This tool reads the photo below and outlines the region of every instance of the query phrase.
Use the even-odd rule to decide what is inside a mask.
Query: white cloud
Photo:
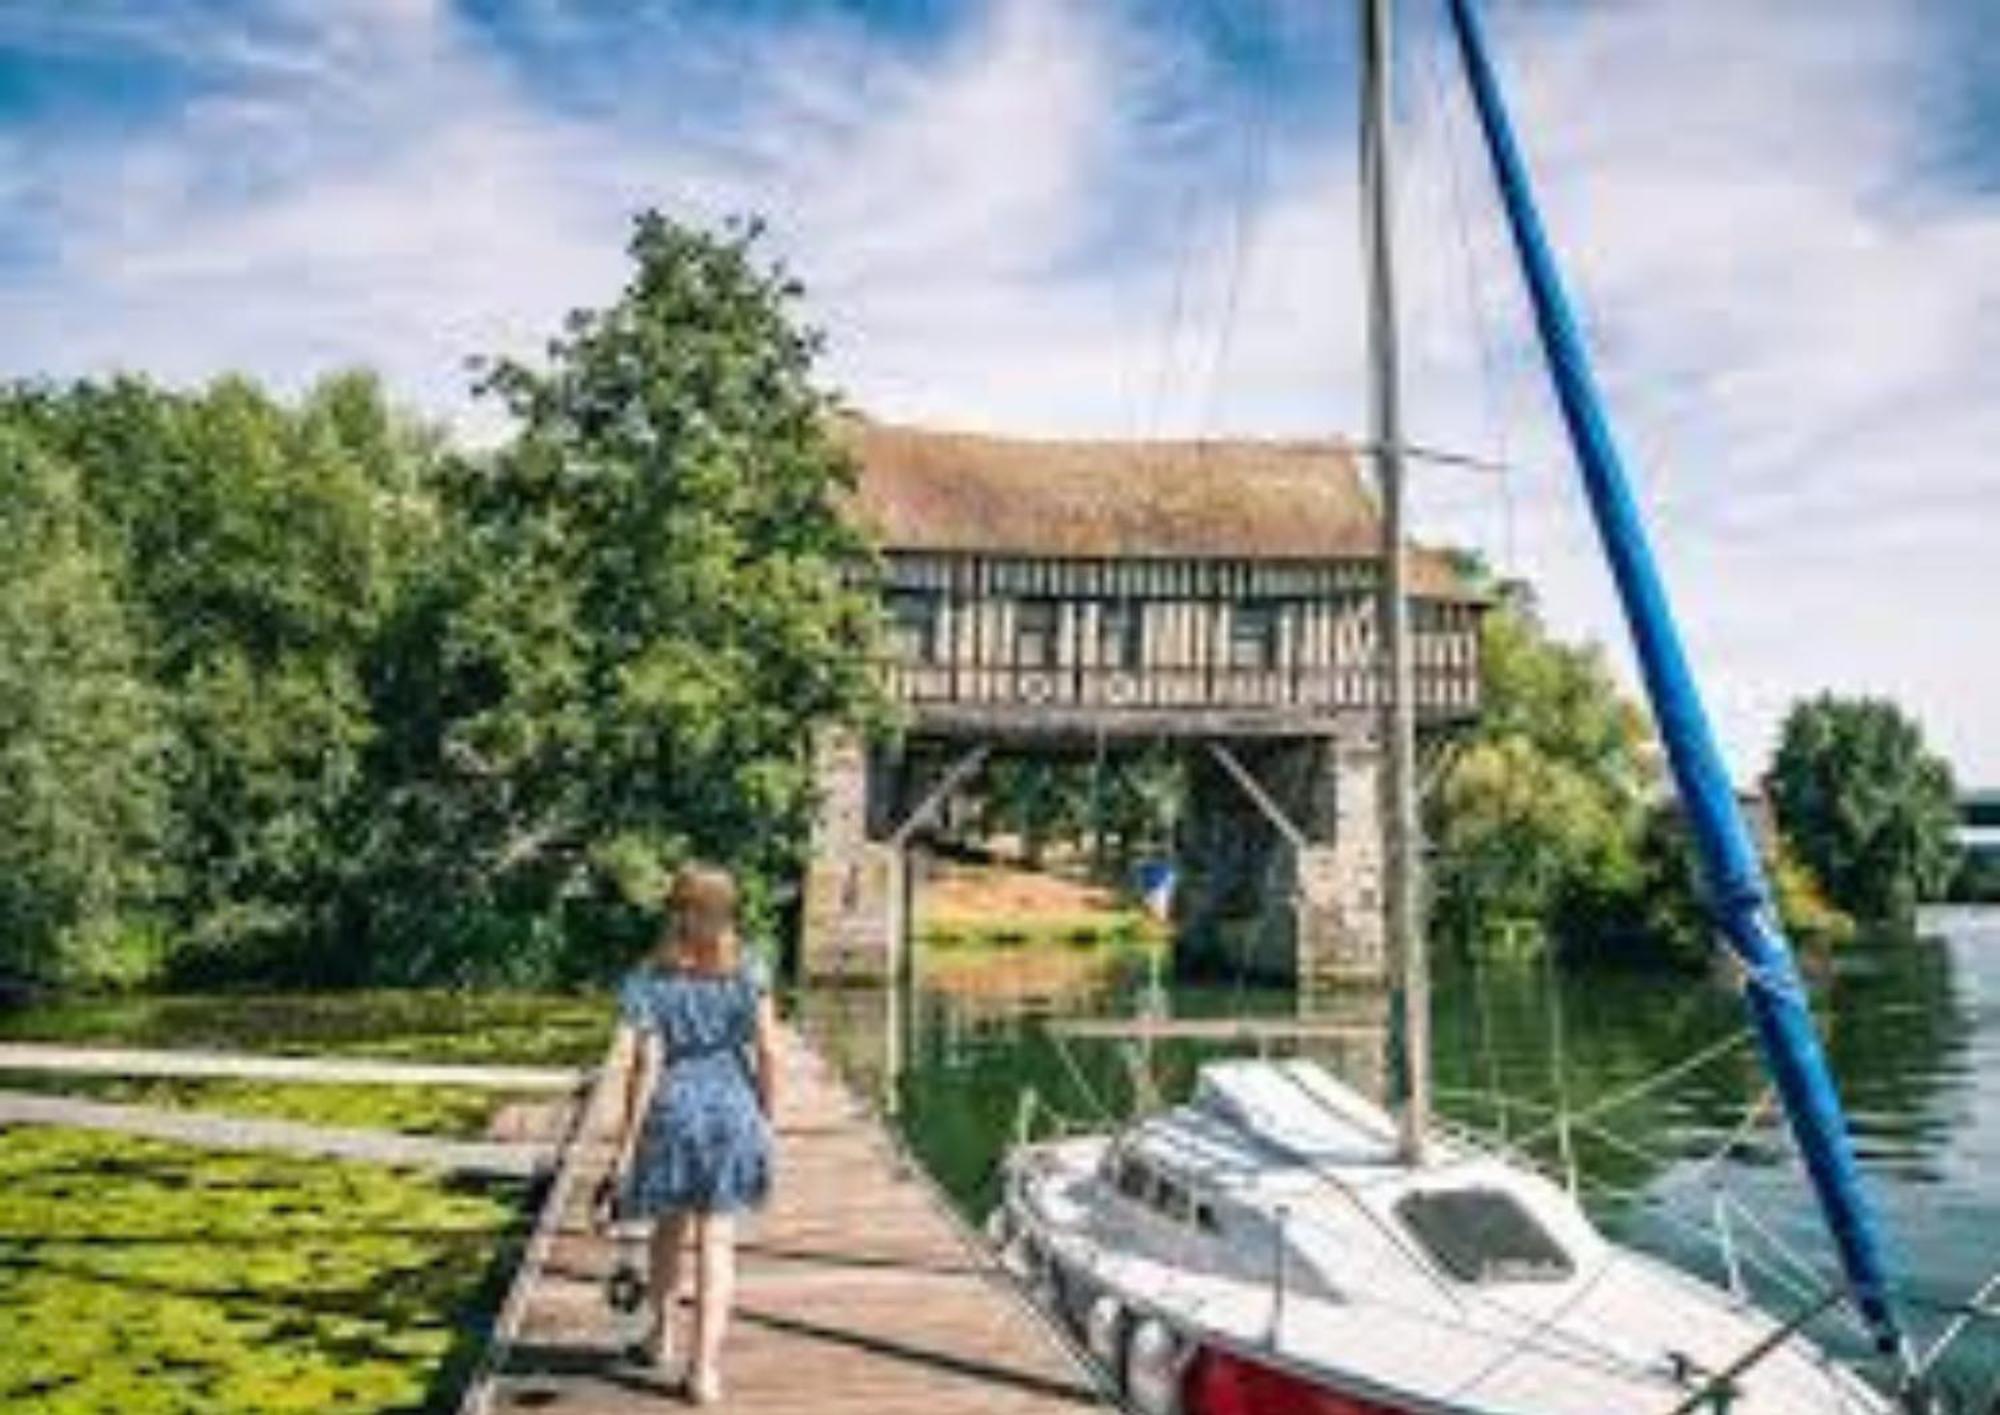
[[[1986,616],[1998,585],[1980,540],[2000,509],[2000,477],[1986,451],[2000,434],[1993,355],[2000,354],[2000,201],[1922,178],[1922,13],[1909,7],[1850,6],[1833,22],[1821,5],[1749,6],[1726,27],[1704,22],[1692,4],[1658,1],[1581,13],[1509,36],[1522,113],[1543,172],[1551,219],[1595,316],[1608,379],[1697,651],[1741,767],[1755,767],[1772,721],[1789,699],[1823,686],[1890,692],[1914,708],[1971,777],[2000,778],[2000,636]],[[1580,546],[1542,531],[1532,552],[1572,623],[1604,596],[1582,571]],[[1545,476],[1536,494],[1567,492]]]
[[[533,350],[567,307],[614,290],[627,215],[646,203],[705,219],[739,209],[765,211],[832,338],[832,374],[862,404],[888,415],[1040,431],[1353,430],[1360,409],[1356,231],[1348,134],[1292,130],[1280,108],[1220,83],[1188,36],[1058,0],[999,0],[941,44],[896,44],[834,22],[744,29],[706,54],[661,45],[659,89],[557,106],[441,5],[382,0],[364,9],[288,1],[246,18],[177,24],[150,7],[97,7],[38,23],[27,42],[76,51],[111,36],[202,73],[201,95],[163,123],[114,143],[90,134],[1,133],[0,223],[51,262],[0,268],[6,366],[19,371],[139,367],[184,380],[236,365],[292,384],[341,361],[370,361],[426,405],[489,429],[467,405],[460,360],[472,352]],[[1995,597],[1987,527],[2000,518],[2000,405],[1989,370],[2000,355],[2000,201],[1921,175],[1922,8],[1768,0],[1717,26],[1705,0],[1636,0],[1617,6],[1498,13],[1494,23],[1557,237],[1591,319],[1619,420],[1738,765],[1751,768],[1783,703],[1818,686],[1887,689],[1915,706],[1971,777],[2000,781],[2000,637],[1982,616]],[[1468,117],[1442,123],[1416,46],[1406,78],[1413,139],[1404,184],[1413,413],[1421,436],[1517,457],[1512,535],[1493,479],[1427,473],[1424,507],[1437,532],[1474,537],[1539,580],[1558,622],[1614,635],[1615,615],[1542,393]],[[1482,359],[1468,275],[1477,275],[1495,349]]]

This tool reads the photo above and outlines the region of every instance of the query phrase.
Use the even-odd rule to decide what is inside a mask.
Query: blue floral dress
[[[768,978],[754,959],[732,974],[707,974],[643,965],[625,976],[618,995],[622,1022],[657,1037],[664,1072],[653,1092],[618,1203],[620,1215],[644,1220],[672,1210],[732,1212],[761,1204],[769,1193],[772,1135],[758,1103],[747,1049],[754,1039],[757,1008]]]

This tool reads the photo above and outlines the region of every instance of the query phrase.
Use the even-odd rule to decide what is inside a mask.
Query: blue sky
[[[858,404],[886,416],[1030,432],[1299,434],[1357,429],[1360,404],[1350,0],[665,0],[609,5],[582,0],[0,0],[0,375],[143,369],[177,382],[241,367],[289,388],[345,363],[378,365],[408,400],[482,438],[498,427],[466,394],[467,355],[533,351],[564,310],[614,292],[628,214],[643,204],[702,221],[762,212],[830,338],[829,376]],[[1492,0],[1492,23],[1553,224],[1589,323],[1696,652],[1739,771],[1755,770],[1786,703],[1819,687],[1888,692],[1912,706],[1969,779],[2000,778],[2000,48],[1987,0]],[[1507,458],[1514,474],[1425,473],[1419,507],[1429,535],[1468,541],[1541,584],[1557,625],[1618,642],[1616,616],[1535,364],[1483,166],[1439,26],[1442,0],[1405,0],[1401,68],[1402,215],[1415,431],[1423,440]]]

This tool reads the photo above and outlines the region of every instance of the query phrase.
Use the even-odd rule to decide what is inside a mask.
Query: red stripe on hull
[[[1290,1372],[1214,1348],[1203,1348],[1190,1363],[1184,1388],[1185,1405],[1191,1415],[1409,1415],[1403,1410],[1350,1396]]]

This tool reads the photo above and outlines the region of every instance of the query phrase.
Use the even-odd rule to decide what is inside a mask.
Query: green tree
[[[665,869],[692,852],[743,870],[756,903],[798,867],[813,798],[812,737],[823,724],[876,720],[880,707],[866,661],[877,611],[853,575],[870,553],[844,513],[853,470],[830,432],[836,407],[812,376],[821,341],[794,321],[798,285],[756,257],[757,229],[738,225],[719,239],[648,214],[635,225],[630,283],[608,308],[574,313],[542,363],[493,362],[481,382],[519,422],[518,436],[493,457],[459,460],[441,482],[442,551],[388,628],[381,678],[397,696],[399,783],[384,857],[398,876],[386,896],[425,903],[377,912],[373,926],[397,937],[434,926],[439,909],[455,922],[454,956],[426,958],[425,967],[468,975],[581,970],[629,947],[650,916]]]
[[[161,828],[162,733],[158,702],[142,672],[125,611],[117,600],[115,562],[92,527],[73,471],[11,418],[0,412],[0,822],[0,972],[36,981],[115,982],[142,981],[157,960],[145,916],[158,882],[150,860]]]
[[[1543,629],[1526,594],[1515,587],[1487,615],[1482,637],[1482,717],[1427,805],[1435,851],[1433,919],[1441,939],[1467,949],[1533,951],[1552,944],[1573,951],[1613,948],[1632,940],[1609,925],[1614,916],[1630,919],[1650,865],[1645,856],[1647,803],[1657,790],[1643,716],[1619,690],[1599,651],[1555,642]]]
[[[1959,865],[1954,782],[1948,764],[1926,747],[1920,726],[1891,701],[1824,694],[1799,702],[1787,715],[1766,784],[1782,829],[1834,902],[1867,923],[1906,931],[1913,925],[1917,902],[1941,896]]]
[[[13,390],[6,404],[43,445],[76,466],[83,497],[116,539],[123,597],[131,611],[139,660],[160,701],[167,737],[161,907],[177,941],[175,967],[209,975],[348,976],[357,958],[342,935],[373,803],[363,761],[375,731],[363,669],[426,519],[421,488],[435,439],[389,410],[373,378],[353,373],[326,381],[295,406],[282,404],[242,378],[225,378],[196,393],[167,392],[139,379]]]
[[[1676,799],[1659,800],[1646,813],[1635,853],[1639,869],[1631,890],[1595,901],[1599,914],[1596,926],[1605,939],[1693,967],[1712,957],[1718,942],[1690,830]],[[1760,835],[1759,842],[1771,891],[1790,941],[1800,948],[1825,949],[1848,941],[1856,931],[1851,917],[1829,901],[1816,878],[1781,831]]]

